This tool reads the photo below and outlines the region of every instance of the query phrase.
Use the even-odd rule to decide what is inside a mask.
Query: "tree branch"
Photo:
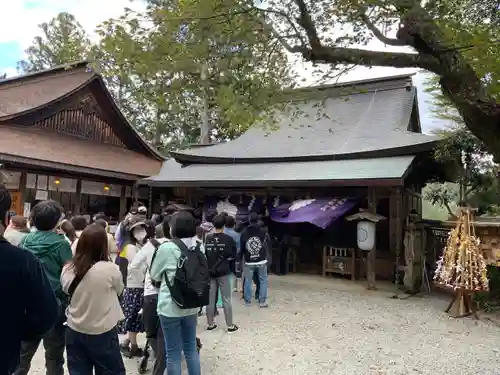
[[[457,217],[453,212],[449,204],[449,202],[443,200],[442,202],[444,207],[445,207],[450,217],[451,216],[453,218],[457,218]]]
[[[375,26],[375,24],[370,21],[369,17],[365,13],[361,13],[360,17],[363,22],[367,27],[373,34],[377,39],[387,45],[394,46],[403,46],[407,45],[403,40],[395,39],[387,37]]]
[[[355,48],[331,47],[322,46],[314,50],[303,46],[296,46],[284,45],[287,50],[292,53],[300,53],[305,60],[318,63],[339,64],[351,64],[365,66],[382,66],[400,68],[422,68],[437,73],[440,71],[439,63],[433,58],[418,54],[391,52],[374,51]]]
[[[311,16],[304,1],[305,0],[294,0],[297,5],[299,9],[300,16],[298,18],[298,23],[305,31],[312,49],[319,48],[322,46],[319,36]]]
[[[422,68],[433,72],[439,74],[441,70],[438,60],[431,56],[420,54],[389,52],[373,51],[361,49],[329,46],[323,46],[320,39],[316,28],[304,0],[294,0],[298,7],[300,15],[297,22],[304,30],[307,36],[310,46],[310,48],[303,44],[299,46],[293,46],[276,33],[278,39],[289,52],[294,53],[300,53],[306,61],[330,64],[347,64],[367,66],[383,66],[401,68]],[[390,38],[386,38],[367,18],[368,26],[373,33],[379,32],[377,37],[381,36],[387,39],[387,44],[395,45]],[[370,28],[371,24],[374,28]]]

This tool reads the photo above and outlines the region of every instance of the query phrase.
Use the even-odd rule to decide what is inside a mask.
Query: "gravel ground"
[[[500,359],[500,332],[498,327],[486,321],[475,321],[469,318],[457,319],[449,318],[443,311],[449,299],[438,296],[423,296],[402,300],[388,298],[393,294],[390,286],[383,284],[381,290],[374,292],[367,292],[362,285],[346,281],[294,275],[285,277],[271,277],[271,296],[269,309],[261,309],[257,306],[244,307],[235,293],[234,306],[235,321],[241,329],[234,333],[225,333],[223,319],[219,317],[219,329],[210,332],[204,331],[205,318],[200,318],[200,336],[204,345],[201,357],[203,374],[217,374],[348,375],[393,375],[414,374],[445,375],[449,374],[474,375],[499,374],[498,363]],[[38,352],[33,364],[32,374],[44,373],[43,353]],[[137,360],[126,359],[127,375],[137,375]]]

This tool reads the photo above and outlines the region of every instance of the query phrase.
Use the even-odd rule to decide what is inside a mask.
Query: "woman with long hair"
[[[70,375],[92,375],[95,369],[95,374],[125,375],[125,368],[120,352],[118,334],[116,327],[118,322],[124,318],[118,297],[122,293],[124,286],[121,273],[117,265],[109,261],[108,241],[106,231],[100,225],[92,224],[84,229],[78,241],[73,261],[65,266],[61,275],[62,290],[70,296],[70,303],[66,311],[67,321],[66,343],[67,349],[67,362]]]

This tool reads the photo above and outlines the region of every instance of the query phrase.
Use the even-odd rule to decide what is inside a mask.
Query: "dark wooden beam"
[[[143,179],[138,181],[139,185],[155,187],[184,187],[217,188],[269,188],[273,189],[278,188],[285,188],[289,187],[293,188],[306,187],[356,187],[379,186],[391,187],[404,185],[403,179],[375,179],[353,180],[307,180],[299,181],[295,180],[275,181],[244,180],[238,181],[201,181],[159,181]]]
[[[375,243],[372,249],[369,251],[367,259],[367,272],[368,290],[376,290],[376,258],[377,260],[376,251],[376,238]],[[370,187],[368,190],[368,208],[371,213],[376,214],[377,204],[377,193],[376,188]]]
[[[75,200],[73,211],[74,214],[76,215],[81,214],[81,206],[82,186],[82,181],[81,179],[77,179],[76,191]]]
[[[11,169],[20,171],[24,171],[28,173],[48,174],[59,177],[75,178],[80,177],[84,179],[88,179],[93,181],[114,184],[121,184],[125,183],[130,184],[143,176],[129,175],[108,171],[97,170],[85,167],[78,167],[65,164],[32,159],[10,155],[0,154],[0,161],[2,161],[6,169]]]

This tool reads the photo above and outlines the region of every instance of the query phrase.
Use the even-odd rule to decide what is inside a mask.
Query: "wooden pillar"
[[[152,187],[149,187],[148,198],[148,214],[150,218],[152,216],[153,204],[153,192]]]
[[[26,196],[27,172],[21,172],[19,184],[19,198],[20,200],[21,214],[25,215],[24,211],[24,207]]]
[[[81,204],[82,180],[78,178],[77,180],[76,189],[75,200],[73,212],[75,216],[81,214]]]
[[[123,185],[121,188],[120,203],[119,216],[118,220],[119,218],[120,221],[124,219],[127,212],[127,195],[126,197],[127,186]]]
[[[376,241],[371,251],[369,251],[367,259],[367,272],[368,290],[375,290],[376,288]],[[376,214],[377,203],[376,188],[374,187],[368,187],[368,209],[372,214]]]
[[[401,188],[397,187],[391,190],[390,199],[390,208],[389,227],[390,235],[389,239],[391,252],[395,255],[395,264],[396,280],[398,279],[401,263],[400,259],[403,252],[403,224],[404,218],[402,200],[402,192]]]
[[[139,198],[139,188],[137,184],[134,184],[132,187],[132,193],[133,201],[133,205],[137,205]]]

